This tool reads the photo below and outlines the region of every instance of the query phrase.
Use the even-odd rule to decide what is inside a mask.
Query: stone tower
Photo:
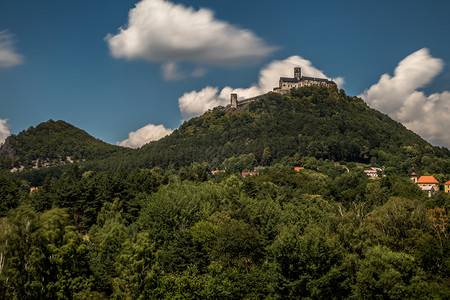
[[[295,78],[299,81],[301,78],[301,67],[295,67],[294,70],[294,78]]]
[[[237,108],[238,105],[237,94],[231,94],[231,107],[233,108]]]

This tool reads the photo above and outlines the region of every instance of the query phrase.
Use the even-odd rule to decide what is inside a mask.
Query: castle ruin
[[[284,94],[289,92],[293,88],[298,88],[308,86],[333,86],[337,87],[337,84],[333,81],[329,79],[312,77],[302,76],[300,67],[294,67],[294,78],[284,77],[280,77],[279,86],[273,89],[273,91],[279,93]]]
[[[292,88],[297,88],[309,86],[318,86],[337,87],[337,85],[334,81],[330,79],[302,76],[300,67],[294,67],[294,78],[284,77],[280,77],[279,82],[279,86],[273,89],[273,92],[284,94],[289,93]],[[237,94],[231,94],[231,108],[236,108],[241,105],[257,100],[260,96],[253,97],[248,99],[238,101],[238,97]]]

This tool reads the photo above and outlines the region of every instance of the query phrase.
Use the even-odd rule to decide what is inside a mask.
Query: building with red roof
[[[259,176],[259,172],[242,172],[241,174],[244,178],[248,176]]]
[[[429,191],[432,186],[434,190],[435,191],[439,191],[439,182],[432,176],[421,176],[417,181],[417,185],[423,190]]]

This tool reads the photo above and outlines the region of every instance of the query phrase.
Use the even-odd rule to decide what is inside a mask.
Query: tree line
[[[301,298],[320,299],[375,298],[398,299],[410,298],[433,299],[449,297],[450,242],[448,213],[450,196],[442,191],[430,198],[408,179],[393,173],[378,180],[370,180],[360,171],[344,172],[331,165],[322,164],[319,171],[308,169],[296,172],[286,165],[278,164],[260,171],[260,176],[241,177],[238,173],[228,172],[211,175],[207,163],[178,169],[139,169],[131,171],[86,171],[75,166],[58,177],[47,178],[39,189],[29,194],[27,181],[7,174],[0,176],[1,215],[0,232],[0,294],[2,298],[21,299],[62,298],[125,299],[296,299]]]

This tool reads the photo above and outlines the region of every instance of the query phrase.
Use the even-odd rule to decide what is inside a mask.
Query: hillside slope
[[[138,151],[131,153],[132,157],[121,161],[123,167],[126,160],[130,165],[138,167],[167,166],[179,167],[189,165],[195,162],[207,162],[214,167],[219,167],[226,159],[249,155],[258,165],[268,165],[278,162],[287,162],[291,164],[299,164],[307,157],[337,161],[360,162],[395,168],[403,172],[408,172],[413,164],[418,168],[432,167],[434,172],[450,172],[449,150],[445,148],[433,147],[419,136],[384,114],[371,108],[360,98],[346,96],[344,91],[325,87],[306,87],[292,90],[291,94],[283,95],[272,93],[266,94],[256,101],[232,111],[219,107],[212,110],[199,117],[187,121],[170,135],[158,141],[147,144]]]
[[[0,148],[0,167],[3,169],[9,169],[13,168],[20,169],[35,168],[59,165],[71,162],[105,158],[113,153],[122,152],[126,151],[124,148],[111,145],[93,137],[86,132],[66,122],[49,120],[36,126],[23,131],[16,135],[9,136]]]

